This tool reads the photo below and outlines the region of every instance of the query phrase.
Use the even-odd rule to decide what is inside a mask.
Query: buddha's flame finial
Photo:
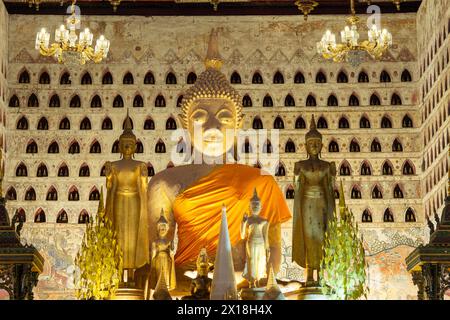
[[[131,120],[129,116],[129,111],[127,108],[127,113],[124,125],[124,131],[132,131],[132,127]]]
[[[310,128],[305,137],[306,141],[307,141],[310,139],[318,139],[322,140],[322,136],[320,132],[317,129],[315,119],[313,114],[311,120],[310,124]]]
[[[205,66],[207,69],[210,68],[218,70],[220,70],[222,66],[223,62],[219,52],[218,35],[218,29],[213,28],[211,31],[209,41],[206,58],[205,61]]]
[[[168,224],[168,222],[165,216],[165,214],[163,208],[161,208],[160,215],[160,217],[158,221],[157,220],[157,224]]]
[[[260,202],[260,198],[259,198],[255,187],[254,190],[253,197],[251,198],[251,202],[254,203],[258,203]]]
[[[129,116],[129,112],[127,108],[127,114],[124,123],[124,128],[123,132],[120,137],[120,139],[127,138],[131,138],[136,140],[136,137],[133,132],[133,128],[132,124],[131,119]]]
[[[316,129],[316,125],[314,115],[313,113],[310,124],[310,130],[315,129]]]

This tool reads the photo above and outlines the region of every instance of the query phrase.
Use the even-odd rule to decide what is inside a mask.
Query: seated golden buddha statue
[[[230,238],[236,270],[242,270],[245,262],[245,253],[244,242],[240,238],[240,226],[255,189],[260,197],[263,205],[261,209],[260,217],[266,219],[270,224],[269,235],[270,255],[275,271],[279,270],[281,258],[281,224],[290,219],[291,215],[282,193],[272,175],[261,174],[261,169],[236,163],[224,163],[228,153],[234,148],[237,131],[241,128],[243,115],[240,96],[221,72],[222,61],[218,51],[217,31],[213,30],[211,34],[205,64],[206,70],[200,74],[195,84],[186,91],[182,104],[182,112],[180,119],[184,129],[188,131],[195,155],[195,163],[173,167],[158,173],[150,180],[148,190],[149,239],[153,242],[157,234],[156,225],[161,208],[170,215],[166,216],[171,224],[169,238],[173,240],[176,223],[178,240],[175,261],[178,281],[180,270],[194,270],[198,252],[204,247],[213,259],[218,244],[222,205],[226,205]],[[230,130],[235,133],[233,139],[226,139],[226,133]]]
[[[136,149],[136,137],[132,131],[131,121],[127,114],[124,126],[124,130],[119,139],[119,150],[122,156],[121,160],[105,163],[107,193],[106,204],[106,216],[112,221],[113,227],[117,235],[118,242],[123,253],[123,266],[126,282],[134,282],[134,271],[148,263],[149,263],[149,243],[147,227],[148,221],[146,200],[147,186],[148,181],[146,164],[140,161],[135,161],[132,157]]]

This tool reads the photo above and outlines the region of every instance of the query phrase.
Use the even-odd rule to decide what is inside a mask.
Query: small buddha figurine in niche
[[[336,171],[335,163],[324,161],[319,159],[319,155],[322,148],[322,136],[316,128],[315,120],[313,115],[311,122],[310,129],[306,136],[306,149],[309,156],[307,160],[295,162],[294,175],[295,189],[292,246],[292,260],[302,267],[306,269],[306,280],[305,287],[318,286],[319,278],[318,278],[322,256],[322,248],[325,234],[329,222],[332,218],[335,210],[334,185],[335,181]],[[317,281],[314,281],[314,270],[317,270]]]
[[[261,174],[261,169],[252,166],[233,163],[212,163],[209,159],[225,159],[227,155],[235,146],[234,139],[226,139],[227,130],[232,130],[236,136],[243,123],[242,99],[221,71],[223,62],[219,52],[218,35],[217,29],[211,32],[205,63],[206,70],[200,74],[195,83],[185,92],[181,108],[180,122],[189,135],[194,151],[201,156],[201,162],[177,166],[157,173],[149,182],[148,195],[149,235],[151,240],[156,235],[155,228],[161,208],[170,213],[167,218],[171,226],[168,236],[172,241],[176,223],[178,239],[175,261],[177,272],[177,281],[180,285],[184,272],[195,268],[195,263],[198,253],[206,242],[206,248],[213,260],[217,250],[221,220],[222,203],[226,205],[229,224],[230,241],[233,247],[233,259],[236,270],[243,270],[245,261],[245,248],[240,236],[240,226],[244,214],[248,209],[248,203],[246,199],[251,198],[255,186],[262,201],[260,216],[270,221],[269,234],[270,258],[276,272],[280,269],[281,257],[281,224],[290,219],[291,215],[283,194],[273,176]],[[200,129],[201,135],[194,134],[194,128]]]
[[[166,218],[165,218],[163,209],[161,209],[160,218],[157,223],[157,233],[158,237],[157,240],[152,243],[152,254],[150,278],[150,288],[154,289],[161,274],[164,273],[164,278],[167,283],[168,290],[172,290],[176,288],[176,283],[174,259],[174,248],[173,241],[168,240],[167,236],[169,229],[169,224]]]
[[[181,299],[186,300],[209,300],[210,296],[211,289],[212,279],[207,276],[210,270],[212,265],[209,261],[209,257],[208,256],[205,248],[202,248],[197,259],[196,266],[197,264],[197,274],[196,278],[192,280],[191,285],[191,296],[186,296]]]
[[[255,188],[255,190],[250,202],[250,208],[252,213],[249,217],[245,213],[241,226],[241,238],[246,240],[246,263],[243,276],[249,283],[250,288],[257,288],[259,280],[265,277],[267,273],[267,264],[270,256],[269,235],[268,237],[269,222],[265,219],[259,216],[261,209],[261,203]]]
[[[124,130],[119,139],[119,149],[122,159],[114,162],[109,162],[105,163],[107,193],[106,204],[106,216],[112,221],[113,227],[117,235],[118,242],[123,253],[123,267],[127,282],[132,283],[134,280],[134,274],[135,270],[149,263],[149,244],[147,207],[146,196],[148,179],[147,174],[147,168],[145,163],[132,159],[136,149],[136,136],[133,134],[131,121],[127,113],[124,126]]]

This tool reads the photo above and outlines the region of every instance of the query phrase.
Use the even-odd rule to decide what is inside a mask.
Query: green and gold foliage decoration
[[[358,227],[354,220],[354,216],[345,204],[343,188],[341,182],[339,203],[340,217],[335,214],[332,220],[328,225],[323,248],[324,252],[321,263],[320,276],[320,283],[324,294],[328,295],[332,299],[341,300],[358,299],[362,297],[367,298],[368,290],[366,279],[366,267],[365,254],[363,246],[363,242],[358,233]]]
[[[75,264],[79,272],[76,277],[77,298],[85,300],[91,299],[100,300],[111,298],[114,296],[122,276],[123,268],[123,257],[122,252],[117,241],[117,237],[112,225],[112,221],[105,216],[105,210],[103,200],[103,187],[101,191],[98,209],[97,216],[88,223],[82,244],[75,260]]]

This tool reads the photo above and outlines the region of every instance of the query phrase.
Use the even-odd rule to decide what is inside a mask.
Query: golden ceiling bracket
[[[117,7],[120,5],[121,1],[122,0],[110,0],[110,2],[113,7],[113,11],[115,12],[117,11]]]
[[[40,5],[42,1],[40,0],[28,0],[28,4],[30,8],[34,6],[35,6],[37,12],[38,10],[39,12]]]
[[[218,10],[218,6],[220,2],[220,0],[210,0],[210,1],[213,6],[214,11],[217,11]]]
[[[251,2],[251,0],[174,0],[175,3],[183,3],[181,4],[188,3],[210,3],[213,7],[214,11],[217,11],[218,9],[218,5],[221,3],[234,3],[247,2]]]
[[[318,6],[320,4],[316,1],[312,0],[297,0],[295,3],[300,11],[303,13],[305,22],[307,20],[308,16],[314,9],[314,8]]]
[[[400,7],[402,0],[393,0],[393,3],[396,7],[398,12],[399,10],[400,12],[401,7]]]

